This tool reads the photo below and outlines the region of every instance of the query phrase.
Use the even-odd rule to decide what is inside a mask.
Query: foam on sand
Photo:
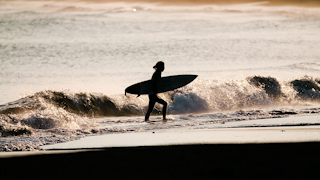
[[[148,146],[182,145],[199,144],[241,144],[264,143],[282,143],[305,142],[320,142],[320,126],[309,126],[307,127],[279,127],[257,128],[237,128],[219,129],[173,130],[157,131],[133,133],[113,134],[87,137],[79,140],[51,145],[42,146],[43,149],[51,150],[58,149],[78,149],[116,147]]]

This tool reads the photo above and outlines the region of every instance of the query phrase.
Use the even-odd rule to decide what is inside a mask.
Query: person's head
[[[157,62],[155,66],[153,68],[157,69],[155,70],[163,71],[165,69],[164,64],[164,62],[160,61],[158,62]]]

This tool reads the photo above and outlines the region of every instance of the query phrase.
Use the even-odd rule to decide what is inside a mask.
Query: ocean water
[[[118,133],[185,127],[198,127],[207,124],[270,118],[319,113],[320,109],[320,8],[288,5],[283,6],[268,6],[268,2],[229,4],[209,3],[181,5],[144,2],[72,1],[65,0],[55,1],[35,1],[29,0],[13,1],[5,0],[0,2],[0,132],[0,151],[25,150],[39,150],[41,145],[69,141],[93,134]],[[160,60],[165,62],[165,70],[162,75],[195,74],[199,77],[188,86],[159,95],[169,103],[168,112],[171,120],[162,123],[160,114],[161,106],[157,105],[151,119],[154,123],[148,124],[143,122],[148,102],[147,95],[138,98],[134,95],[124,96],[124,89],[131,84],[150,79],[154,71],[152,67]]]

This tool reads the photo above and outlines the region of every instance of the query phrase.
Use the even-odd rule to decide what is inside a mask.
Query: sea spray
[[[306,77],[300,78],[302,79],[297,79],[291,82],[291,83],[293,86],[293,87],[298,93],[297,92],[297,97],[298,97],[305,100],[315,101],[319,101],[320,99],[320,86],[319,84],[320,80],[312,77],[304,76]]]
[[[270,77],[254,76],[243,79],[225,80],[198,80],[184,87],[177,90],[158,94],[169,103],[169,113],[175,114],[186,113],[194,113],[216,111],[235,110],[241,108],[249,108],[257,106],[262,107],[284,104],[288,105],[295,102],[312,102],[317,103],[320,99],[320,87],[318,82],[312,78],[305,78],[298,79],[288,82],[279,82],[276,78]],[[73,93],[69,91],[58,91],[46,90],[10,103],[0,105],[0,114],[15,116],[19,115],[21,119],[32,119],[39,122],[39,119],[47,119],[48,122],[53,122],[57,119],[63,120],[67,123],[78,121],[79,117],[93,118],[109,116],[122,116],[143,115],[148,105],[148,100],[147,96],[138,97],[131,95],[106,95],[99,93]],[[25,124],[33,125],[28,120],[24,120]],[[161,109],[160,107],[156,106],[156,109]],[[58,122],[57,126],[62,126]],[[49,123],[48,126],[54,126]]]
[[[59,91],[45,90],[6,104],[0,105],[0,132],[2,137],[0,149],[4,151],[21,150],[37,150],[41,145],[74,140],[89,134],[101,134],[151,130],[204,125],[209,124],[248,120],[285,117],[298,114],[319,113],[319,99],[320,89],[318,80],[310,77],[304,77],[290,81],[280,81],[272,77],[254,76],[243,79],[225,80],[198,80],[178,90],[158,94],[169,103],[168,111],[169,115],[175,116],[172,121],[166,124],[145,126],[143,117],[148,107],[148,96],[137,97],[132,95],[106,95],[99,93],[73,93],[69,91]],[[152,115],[159,115],[161,111],[161,105],[157,105]]]
[[[172,104],[170,104],[169,112],[176,113],[174,114],[185,113],[205,112],[214,111],[221,111],[243,108],[248,108],[254,106],[265,106],[271,104],[271,98],[269,98],[266,92],[261,89],[256,87],[249,84],[247,80],[231,80],[221,81],[211,80],[203,81],[199,80],[189,86],[177,91],[173,94],[172,100]]]

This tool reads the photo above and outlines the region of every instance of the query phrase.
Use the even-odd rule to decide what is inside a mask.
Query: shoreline
[[[234,145],[275,144],[298,143],[320,143],[320,126],[281,126],[279,127],[249,127],[245,128],[241,127],[210,129],[193,129],[187,128],[165,129],[160,129],[142,132],[117,133],[97,135],[87,136],[77,140],[41,146],[40,147],[45,151],[22,151],[0,152],[0,158],[7,158],[42,155],[76,153],[80,152],[101,150],[111,148],[123,148],[146,147],[179,146],[218,145]]]
[[[310,115],[301,115],[278,118],[262,119],[235,121],[217,123],[189,124],[185,121],[185,125],[180,123],[175,124],[175,120],[169,121],[163,124],[162,120],[157,119],[151,123],[138,123],[137,129],[143,128],[146,130],[138,131],[130,131],[130,126],[128,126],[129,130],[119,131],[111,133],[99,133],[99,129],[94,133],[89,135],[71,139],[54,141],[49,137],[47,143],[43,142],[37,146],[37,144],[29,144],[25,143],[26,146],[35,148],[29,152],[28,149],[22,149],[24,144],[22,144],[24,139],[19,136],[13,141],[5,138],[1,140],[3,143],[12,144],[12,147],[21,147],[22,152],[17,149],[11,152],[8,144],[9,151],[0,152],[0,157],[9,157],[56,153],[60,150],[64,153],[71,151],[86,150],[117,147],[131,147],[154,146],[188,145],[207,144],[244,144],[281,143],[320,142],[320,119],[317,113]],[[37,138],[33,142],[38,143]],[[100,128],[106,128],[102,126]]]
[[[44,150],[68,150],[89,149],[93,149],[117,147],[132,147],[155,146],[196,145],[207,144],[253,144],[276,143],[292,143],[315,142],[320,142],[320,126],[286,126],[282,127],[263,127],[241,128],[230,128],[208,129],[191,129],[187,128],[156,130],[142,132],[120,133],[90,136],[85,137],[78,140],[49,145],[41,146]]]
[[[318,177],[317,173],[320,166],[320,126],[282,126],[280,127],[223,128],[215,129],[199,129],[179,128],[175,129],[155,130],[144,132],[120,133],[92,136],[73,141],[45,146],[47,150],[43,151],[21,152],[8,152],[0,153],[1,169],[5,177],[9,177],[14,174],[15,178],[25,178],[27,174],[32,173],[32,178],[39,179],[50,176],[50,178],[82,178],[101,178],[124,179],[128,178],[151,179],[179,179],[186,178],[209,179],[314,179]]]

